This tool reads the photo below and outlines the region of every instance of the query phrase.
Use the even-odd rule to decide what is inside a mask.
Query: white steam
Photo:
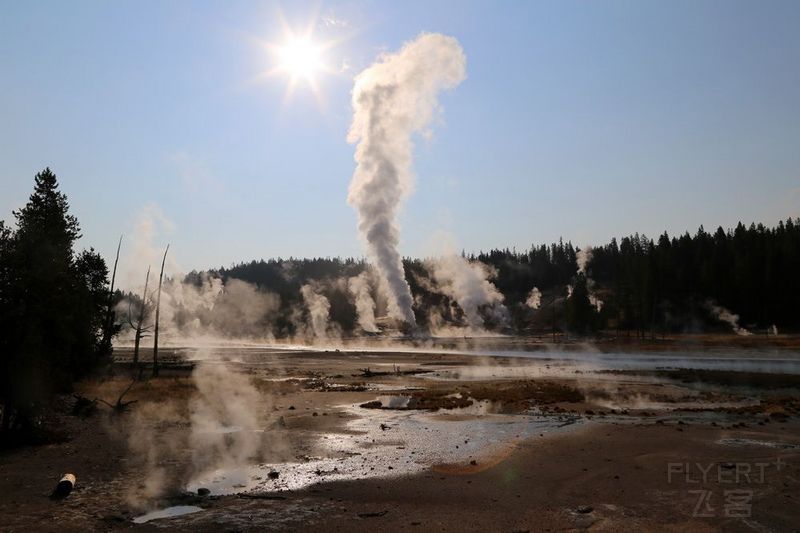
[[[753,335],[749,330],[739,325],[739,315],[733,313],[725,307],[719,306],[710,300],[706,302],[706,307],[715,318],[730,325],[731,329],[738,335],[743,336]]]
[[[194,369],[192,377],[197,390],[190,403],[191,432],[189,442],[193,455],[192,460],[195,476],[203,477],[211,475],[217,470],[225,470],[229,482],[235,482],[238,476],[243,483],[249,478],[246,467],[261,452],[263,432],[256,413],[263,408],[264,399],[247,376],[233,371],[225,364],[206,362],[200,364]]]
[[[416,323],[412,308],[413,299],[405,277],[398,247],[399,229],[396,219],[401,201],[413,186],[412,161],[412,133],[424,132],[437,110],[437,96],[440,91],[457,86],[465,77],[465,56],[457,39],[439,34],[422,34],[396,53],[384,55],[356,77],[352,95],[354,114],[348,140],[357,144],[355,158],[357,165],[350,185],[348,201],[357,210],[359,230],[366,242],[369,256],[388,288],[389,315],[412,325]]]
[[[308,314],[308,332],[312,335],[314,340],[325,340],[328,336],[330,303],[327,297],[320,293],[314,285],[310,284],[302,285],[301,292]]]
[[[482,330],[484,326],[484,318],[482,313],[489,315],[497,324],[506,325],[508,320],[508,311],[503,303],[504,297],[490,280],[497,274],[493,269],[478,261],[470,262],[456,254],[449,254],[444,256],[428,261],[428,269],[432,276],[437,291],[449,297],[456,302],[464,313],[467,324],[472,330]]]
[[[528,296],[526,300],[526,305],[532,309],[536,310],[541,307],[541,301],[542,293],[537,287],[533,287]]]
[[[587,245],[583,248],[578,250],[576,257],[577,273],[585,275],[589,302],[599,313],[602,309],[604,302],[597,295],[595,291],[595,281],[590,278],[587,269],[588,265],[592,258],[593,254],[592,247]],[[571,296],[573,288],[568,285],[568,295]]]
[[[376,334],[379,330],[376,325],[375,314],[376,305],[371,293],[369,276],[369,271],[367,270],[358,275],[348,279],[348,289],[353,297],[357,315],[358,323],[363,331]]]
[[[576,262],[578,269],[578,273],[586,274],[586,269],[592,257],[593,252],[591,246],[586,246],[583,248],[578,250],[576,257]]]
[[[275,294],[260,290],[256,285],[230,278],[225,284],[221,278],[202,273],[187,279],[172,255],[168,255],[161,297],[160,330],[165,344],[187,343],[193,345],[204,342],[227,338],[247,338],[255,340],[274,340],[271,324],[280,307],[280,298]],[[167,236],[174,226],[155,204],[149,204],[140,211],[133,228],[131,238],[125,240],[132,243],[129,249],[125,249],[121,261],[123,274],[121,288],[141,297],[147,267],[159,268]],[[125,297],[116,307],[117,321],[126,325],[130,313],[139,307]],[[124,329],[119,339],[123,342],[130,341],[134,332]],[[152,307],[153,283],[148,290],[148,303]],[[157,240],[161,245],[154,245]]]

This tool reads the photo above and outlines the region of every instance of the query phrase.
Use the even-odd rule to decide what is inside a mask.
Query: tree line
[[[555,329],[567,333],[589,333],[604,329],[645,334],[702,331],[712,329],[731,330],[710,308],[721,305],[740,317],[741,324],[763,330],[773,329],[796,331],[800,325],[800,219],[789,219],[770,229],[761,224],[739,225],[727,231],[720,227],[712,235],[700,227],[696,233],[671,237],[665,232],[656,241],[638,233],[591,248],[584,273],[578,273],[577,262],[580,249],[569,242],[535,245],[526,251],[498,249],[462,256],[469,261],[479,261],[493,268],[496,274],[491,281],[504,296],[511,320],[507,330],[519,332]],[[276,259],[250,261],[209,271],[213,275],[244,280],[280,296],[284,317],[301,304],[300,287],[311,280],[335,280],[357,275],[369,266],[363,259],[346,258]],[[432,290],[420,280],[432,277],[425,259],[403,258],[405,273],[414,297],[417,322],[425,327],[430,308],[444,309],[446,317],[458,323],[458,308],[447,297]],[[343,284],[329,283],[324,292],[331,302],[330,318],[345,332],[352,332],[356,326],[356,310]],[[524,304],[534,286],[542,291],[541,309],[535,310]],[[278,333],[292,334],[292,322],[285,318]],[[199,279],[200,273],[194,272],[186,280]]]
[[[702,227],[695,233],[672,237],[664,233],[656,240],[636,234],[592,248],[590,256],[568,242],[532,246],[528,251],[501,249],[461,256],[467,261],[480,261],[495,272],[491,281],[503,295],[509,322],[487,320],[486,327],[511,333],[562,332],[580,334],[614,330],[635,331],[638,335],[730,328],[718,310],[723,307],[738,315],[743,327],[796,332],[800,323],[800,219],[788,219],[769,229],[760,223],[707,233]],[[113,338],[122,325],[112,310],[125,294],[114,288],[104,259],[92,249],[76,251],[81,228],[49,167],[36,175],[34,190],[25,206],[13,212],[14,228],[0,220],[0,433],[34,426],[44,404],[54,392],[69,390],[71,384],[110,360]],[[302,305],[301,286],[314,282],[330,301],[330,318],[344,334],[357,333],[357,312],[345,281],[369,268],[366,260],[349,258],[277,259],[253,261],[186,276],[182,282],[200,284],[205,275],[241,280],[279,296],[280,306],[272,332],[278,336],[292,336],[297,323],[296,312]],[[430,309],[436,309],[443,320],[458,325],[464,317],[456,304],[425,281],[431,279],[430,263],[424,259],[404,258],[405,275],[414,296],[416,320],[423,328],[429,325]],[[128,294],[140,333],[158,335],[158,304],[154,322],[143,318],[154,309],[135,306],[149,301],[146,292],[144,298]],[[535,309],[525,303],[534,286],[541,292],[541,306]],[[589,259],[579,273],[577,262],[580,255]],[[156,280],[159,298],[163,274]]]

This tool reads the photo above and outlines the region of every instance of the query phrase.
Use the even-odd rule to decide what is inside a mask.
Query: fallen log
[[[70,494],[74,487],[76,482],[76,475],[69,473],[67,473],[62,476],[51,495],[51,499],[61,499],[66,498]]]

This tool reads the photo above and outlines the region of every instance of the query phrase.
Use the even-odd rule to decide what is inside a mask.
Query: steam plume
[[[375,302],[370,291],[369,276],[369,272],[366,270],[357,276],[349,278],[348,283],[348,289],[355,299],[355,304],[359,326],[366,332],[375,333],[379,331],[376,324],[375,315]]]
[[[310,284],[302,285],[301,293],[308,312],[308,325],[312,334],[315,339],[327,339],[329,319],[330,303],[327,297],[320,293]]]
[[[167,343],[186,342],[193,345],[206,341],[232,337],[268,340],[273,338],[272,321],[280,306],[280,300],[277,295],[259,290],[257,286],[240,280],[230,279],[225,284],[221,278],[204,273],[194,274],[186,278],[172,256],[168,256],[166,269],[167,275],[163,286],[161,304],[161,329]],[[158,264],[163,247],[154,244],[173,229],[173,225],[156,204],[149,204],[139,212],[132,235],[132,248],[122,263],[128,266],[122,281],[122,287],[137,294],[141,294],[141,284],[148,265]],[[116,309],[119,322],[124,323],[131,308],[139,305],[125,298],[119,303]],[[127,341],[132,332],[123,331],[120,339]]]
[[[578,269],[578,273],[586,274],[586,269],[588,264],[592,257],[592,249],[590,246],[586,246],[579,250],[576,255],[576,262]]]
[[[578,250],[576,257],[577,273],[585,275],[589,301],[591,305],[595,307],[598,312],[602,310],[604,303],[596,294],[594,288],[595,284],[594,280],[590,278],[587,269],[588,265],[592,258],[593,254],[592,247],[587,245],[583,248]],[[570,297],[572,292],[572,287],[569,285],[568,290]]]
[[[189,443],[193,453],[193,464],[196,475],[202,475],[216,469],[225,469],[229,476],[239,476],[243,482],[247,480],[247,474],[244,468],[252,457],[256,456],[260,450],[262,436],[256,406],[262,405],[263,399],[247,376],[233,371],[224,364],[203,362],[194,369],[192,376],[197,392],[190,402],[191,418],[191,432]]]
[[[430,261],[430,269],[438,291],[453,299],[463,311],[469,326],[473,329],[484,329],[484,319],[480,311],[488,313],[497,322],[503,325],[507,324],[508,312],[503,303],[504,297],[490,280],[496,273],[489,267],[478,261],[470,262],[456,254],[450,254]]]
[[[409,193],[413,183],[411,134],[425,130],[437,109],[437,95],[440,91],[455,87],[465,78],[465,56],[457,39],[439,34],[422,34],[395,54],[386,54],[356,77],[352,95],[354,114],[348,138],[349,142],[357,143],[355,158],[357,165],[349,190],[348,201],[358,211],[359,229],[367,244],[368,252],[389,290],[389,314],[411,325],[416,323],[412,308],[413,299],[404,275],[401,257],[398,251],[399,229],[396,219],[401,200]]]
[[[540,308],[541,304],[541,300],[542,294],[540,290],[536,287],[534,287],[530,292],[528,297],[526,301],[526,305],[532,309],[536,310]]]
[[[733,313],[724,307],[720,306],[709,300],[705,303],[707,308],[715,318],[730,325],[731,329],[738,335],[743,336],[753,335],[749,330],[739,325],[739,315]]]

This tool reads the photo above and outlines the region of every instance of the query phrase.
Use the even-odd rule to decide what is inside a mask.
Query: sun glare
[[[317,45],[308,38],[302,37],[292,37],[282,46],[278,49],[279,65],[279,69],[287,73],[294,79],[303,79],[310,82],[314,81],[316,75],[323,67],[321,55],[321,47]]]
[[[330,32],[322,31],[320,35],[314,33],[322,28],[317,17],[313,16],[308,24],[302,28],[291,27],[284,18],[282,12],[278,10],[277,19],[282,30],[279,41],[255,40],[269,55],[269,68],[259,74],[259,78],[275,76],[286,80],[286,89],[282,103],[287,104],[295,91],[302,88],[307,89],[313,95],[322,110],[325,106],[324,98],[322,90],[326,77],[340,75],[343,70],[332,66],[331,50],[346,38],[331,39]]]

